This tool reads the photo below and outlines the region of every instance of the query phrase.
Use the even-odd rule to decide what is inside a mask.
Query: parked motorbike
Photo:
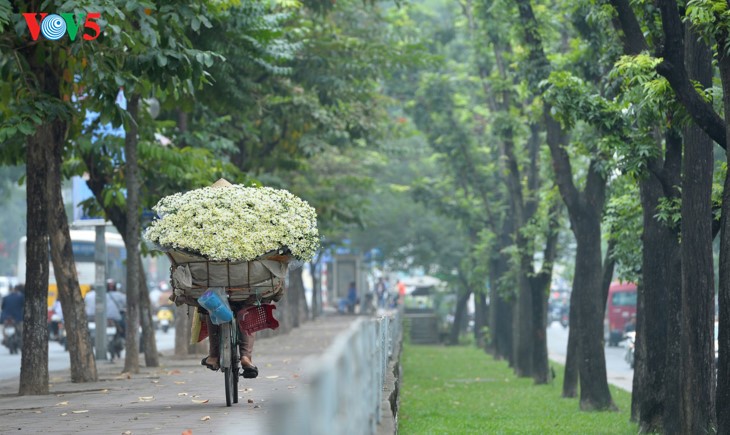
[[[635,331],[630,331],[625,334],[626,348],[625,360],[633,370],[635,359]]]
[[[2,345],[8,348],[11,354],[18,354],[22,346],[22,338],[16,326],[14,321],[11,319],[6,319],[4,323]]]

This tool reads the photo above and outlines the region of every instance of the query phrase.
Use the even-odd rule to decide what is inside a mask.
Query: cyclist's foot
[[[243,371],[242,376],[245,378],[256,378],[258,375],[258,369],[252,362],[250,358],[245,356],[241,358],[241,366]]]
[[[204,357],[201,361],[201,365],[205,366],[209,369],[215,371],[216,371],[220,368],[218,364],[218,358],[210,357]]]

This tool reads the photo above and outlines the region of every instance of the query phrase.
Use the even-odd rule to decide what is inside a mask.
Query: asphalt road
[[[8,349],[4,346],[0,346],[0,380],[7,379],[19,379],[20,374],[21,356],[20,354],[11,355]],[[66,369],[70,367],[70,360],[68,354],[59,343],[52,341],[49,344],[49,371]],[[166,334],[160,330],[156,331],[156,335],[158,351],[170,350],[174,348],[174,338],[175,334],[174,329],[170,329]],[[97,364],[112,364],[108,361],[97,361]],[[115,364],[123,364],[123,360],[119,362],[115,362]],[[121,357],[124,358],[124,353]]]
[[[618,347],[605,347],[606,368],[609,383],[617,386],[627,391],[632,391],[633,371],[624,359],[626,351],[623,341]],[[550,359],[562,364],[564,364],[566,355],[569,329],[563,327],[557,322],[553,322],[547,329],[548,352]]]

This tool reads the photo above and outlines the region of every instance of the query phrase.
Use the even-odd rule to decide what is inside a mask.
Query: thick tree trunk
[[[512,303],[507,301],[506,297],[501,290],[500,282],[508,269],[507,257],[500,252],[491,262],[489,270],[490,303],[489,308],[489,322],[490,350],[493,356],[497,359],[507,359],[511,366],[512,356]]]
[[[667,329],[670,325],[669,298],[672,293],[678,294],[681,289],[681,281],[678,272],[680,264],[678,234],[656,218],[659,201],[665,194],[660,182],[655,176],[649,175],[640,185],[641,200],[643,212],[643,228],[642,279],[638,291],[637,316],[637,334],[634,379],[634,386],[632,390],[632,410],[635,403],[637,408],[636,416],[644,433],[662,432],[665,407],[666,388],[671,380],[667,376],[670,363],[667,359],[668,341],[672,338]]]
[[[723,194],[720,245],[718,302],[719,306],[719,335],[718,339],[719,355],[717,366],[717,381],[716,404],[722,405],[716,407],[717,429],[718,434],[730,434],[730,404],[730,172],[725,178]],[[721,81],[723,88],[723,102],[725,110],[725,122],[726,128],[730,134],[730,57],[726,50],[718,50],[718,55]],[[729,35],[725,34],[718,41],[719,47],[726,47]],[[726,161],[730,164],[730,151],[726,151]]]
[[[71,382],[95,382],[98,378],[93,349],[89,337],[88,323],[83,299],[80,290],[66,213],[61,191],[61,183],[62,177],[61,168],[64,143],[65,122],[58,120],[51,123],[52,139],[47,144],[50,150],[46,164],[48,181],[48,228],[52,261],[58,290],[58,295],[62,308],[70,361]]]
[[[126,207],[127,205],[126,218],[127,224],[125,242],[127,254],[127,284],[126,339],[124,371],[130,373],[139,373],[139,351],[137,343],[139,319],[140,293],[140,257],[139,244],[140,240],[139,199],[139,171],[137,159],[139,95],[133,94],[128,102],[127,109],[132,119],[125,129],[125,178],[127,190]]]
[[[547,384],[550,379],[549,374],[548,353],[546,332],[548,300],[552,278],[553,263],[557,255],[557,249],[559,222],[558,215],[560,208],[557,204],[553,204],[550,208],[549,224],[547,230],[545,248],[543,252],[543,262],[540,272],[530,278],[530,285],[533,298],[533,358],[532,373],[536,384]]]
[[[25,299],[22,337],[23,341],[20,372],[19,395],[37,395],[48,394],[48,352],[47,315],[47,303],[49,270],[48,222],[46,187],[46,160],[47,146],[53,139],[50,126],[46,124],[37,127],[34,135],[27,140],[26,171],[27,209]]]
[[[667,158],[662,171],[673,191],[666,192],[656,174],[651,174],[639,184],[643,214],[643,227],[642,280],[638,289],[634,386],[632,390],[632,417],[639,421],[642,431],[647,432],[662,431],[669,383],[667,353],[669,342],[673,336],[668,330],[670,323],[670,294],[678,294],[681,290],[679,244],[678,233],[656,219],[658,205],[662,198],[679,196],[678,192],[681,151],[681,140],[670,131],[666,136]]]
[[[714,321],[714,275],[712,245],[712,205],[711,198],[714,166],[712,141],[700,127],[693,124],[685,128],[685,148],[683,161],[681,247],[682,295],[681,368],[682,433],[711,433],[715,428],[715,409],[713,333]],[[706,88],[712,84],[711,54],[709,48],[691,33],[685,42],[687,47],[686,60],[690,73],[690,78],[698,81]]]
[[[719,334],[718,338],[719,356],[716,369],[717,381],[716,403],[721,405],[716,407],[717,427],[717,434],[730,434],[730,406],[726,406],[730,403],[730,172],[725,179],[723,195],[721,226],[720,257],[719,266],[720,271],[719,280],[718,302],[719,306]],[[730,163],[730,152],[727,152],[727,162]],[[724,87],[726,93],[730,93],[730,89]],[[730,81],[730,75],[726,78]],[[726,101],[726,107],[730,107]],[[730,114],[725,116],[730,118]],[[730,73],[730,69],[726,73]]]
[[[574,220],[577,225],[575,229],[577,245],[574,284],[573,291],[578,293],[575,297],[579,313],[579,328],[577,332],[581,357],[578,363],[580,375],[580,406],[582,410],[598,410],[615,409],[608,387],[603,342],[603,306],[601,280],[602,261],[600,247],[601,240],[600,221],[600,209],[577,216]],[[575,328],[571,328],[571,335]]]

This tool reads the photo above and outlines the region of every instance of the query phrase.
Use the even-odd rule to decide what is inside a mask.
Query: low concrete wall
[[[270,422],[273,434],[294,434],[310,435],[329,434],[364,435],[397,433],[398,381],[402,334],[400,313],[392,313],[380,317],[372,318],[359,318],[340,334],[326,352],[305,362],[304,377],[307,386],[295,395],[288,396],[275,403]]]

